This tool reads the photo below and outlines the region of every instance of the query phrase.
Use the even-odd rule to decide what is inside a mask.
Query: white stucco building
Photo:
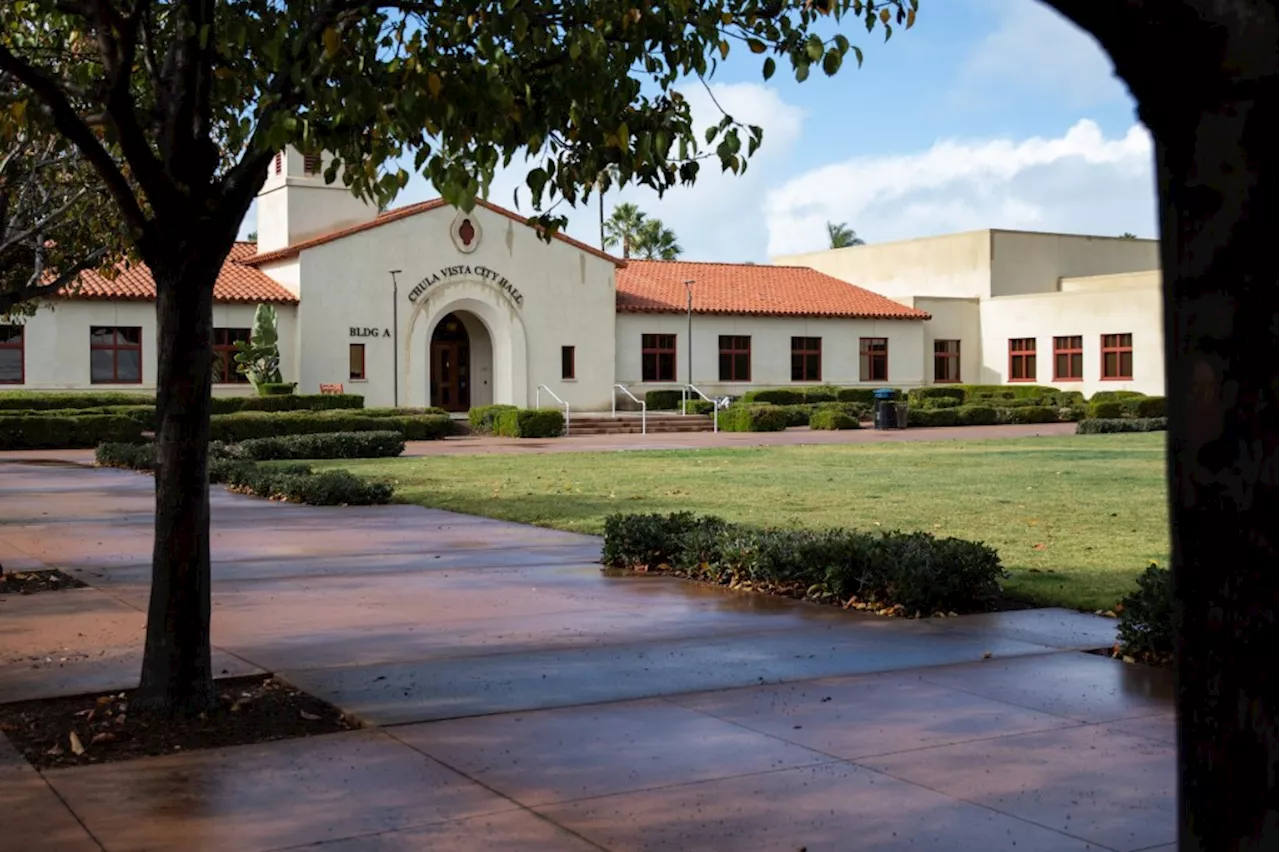
[[[237,244],[215,287],[215,352],[228,365],[233,342],[248,335],[256,303],[277,305],[283,377],[308,393],[339,384],[371,405],[436,406],[458,411],[492,402],[529,406],[561,398],[577,411],[608,411],[620,384],[636,394],[692,382],[707,394],[736,396],[751,388],[813,384],[910,387],[948,381],[992,383],[1034,381],[1091,392],[1102,387],[1162,392],[1159,283],[1154,242],[990,231],[816,253],[759,265],[623,260],[560,234],[546,241],[521,216],[482,201],[468,214],[435,200],[381,212],[322,180],[319,160],[288,151],[278,156],[258,201],[258,242]],[[154,284],[143,266],[109,280],[89,273],[78,291],[44,306],[23,325],[0,326],[0,388],[154,390],[155,366]],[[214,388],[217,394],[246,393],[244,379],[227,366]]]

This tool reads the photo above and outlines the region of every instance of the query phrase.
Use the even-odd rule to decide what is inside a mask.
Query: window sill
[[[1134,381],[1133,376],[1107,377],[1103,376],[1099,381],[1123,382],[1127,381],[1129,382]]]
[[[562,383],[576,383],[579,381],[575,378],[563,378],[559,381]]]
[[[1009,384],[1013,384],[1024,383],[1033,384],[1037,382],[1038,380],[1034,378],[1030,378],[1026,379],[1008,379],[1007,382]]]
[[[1059,377],[1055,376],[1051,381],[1058,382],[1082,382],[1084,381],[1083,377]]]
[[[367,383],[369,380],[366,378],[348,378],[348,383],[358,384]]]

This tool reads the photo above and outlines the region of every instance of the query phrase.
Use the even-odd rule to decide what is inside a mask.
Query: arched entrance
[[[492,345],[487,328],[478,318],[468,312],[456,311],[442,316],[432,332],[429,350],[430,405],[449,411],[465,411],[474,406],[492,403]]]

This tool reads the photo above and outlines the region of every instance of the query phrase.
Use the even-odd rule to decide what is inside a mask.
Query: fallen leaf
[[[316,721],[321,719],[321,716],[302,710],[298,712],[302,719],[309,721]]]
[[[116,739],[116,735],[111,732],[107,731],[95,734],[91,739],[90,745],[113,741]]]
[[[45,754],[51,756],[58,756],[63,754],[63,750],[59,744],[56,744],[46,751]]]
[[[85,749],[76,732],[72,730],[69,735],[69,742],[71,750],[77,757],[85,753]]]

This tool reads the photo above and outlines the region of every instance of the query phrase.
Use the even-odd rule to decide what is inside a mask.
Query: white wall
[[[330,160],[328,155],[323,156],[321,173],[304,173],[302,153],[290,148],[282,152],[282,170],[277,174],[274,161],[269,167],[268,177],[257,198],[257,229],[259,252],[268,252],[355,224],[370,221],[378,215],[377,206],[358,199],[342,184],[340,171],[333,184],[325,184],[322,171]]]
[[[925,360],[925,381],[930,384],[934,383],[934,340],[960,340],[960,375],[962,383],[978,383],[981,374],[982,348],[980,313],[982,301],[978,299],[923,297],[900,300],[905,304],[926,311],[932,318],[924,323],[923,356]]]
[[[991,296],[999,296],[1054,292],[1060,288],[1060,278],[1103,275],[1159,270],[1159,241],[1092,236],[1051,234],[1010,231],[991,231]]]
[[[709,395],[740,395],[748,389],[813,384],[913,387],[925,382],[924,344],[925,322],[908,320],[882,321],[827,318],[794,318],[731,316],[695,314],[693,318],[693,383]],[[676,386],[642,381],[642,334],[674,334],[677,338],[677,382],[685,382],[688,374],[687,323],[684,315],[651,313],[617,313],[617,380],[639,397],[647,390]],[[719,382],[719,335],[751,335],[751,382]],[[822,337],[822,377],[821,382],[793,383],[790,375],[792,336]],[[861,337],[884,337],[888,339],[888,382],[859,382],[859,345]]]
[[[990,231],[977,231],[957,234],[807,253],[773,258],[772,262],[779,265],[806,266],[893,299],[915,296],[962,297],[981,297],[989,294],[990,276]]]
[[[1082,391],[1087,397],[1100,390],[1133,390],[1153,395],[1164,395],[1162,303],[1159,272],[1099,277],[1088,281],[1089,286],[1077,287],[1070,281],[1064,292],[996,298],[982,302],[982,344],[984,356],[980,383],[998,384],[1007,382],[1009,338],[1036,337],[1038,384]],[[1132,381],[1102,380],[1101,335],[1132,333],[1133,337],[1134,376]],[[1075,335],[1083,337],[1083,381],[1053,382],[1053,337]]]
[[[460,252],[449,235],[458,211],[442,207],[302,251],[300,269],[301,390],[314,393],[320,383],[343,383],[349,392],[365,394],[367,405],[393,405],[395,378],[392,361],[398,357],[400,405],[429,405],[428,351],[431,332],[439,319],[451,311],[467,311],[485,326],[492,346],[491,373],[487,379],[479,374],[478,349],[473,349],[473,405],[488,397],[494,402],[533,405],[537,386],[544,383],[578,410],[608,410],[613,379],[615,294],[612,262],[556,239],[546,244],[526,225],[478,206],[472,214],[480,229],[478,247],[471,253]],[[348,380],[348,344],[365,342],[367,381]],[[418,283],[448,267],[466,267],[471,271],[442,278],[412,302],[409,297]],[[576,346],[577,379],[561,380],[560,349],[565,345]],[[489,277],[475,272],[481,266],[504,278],[522,294],[519,305]],[[397,324],[398,337],[352,338],[351,327],[391,330]],[[400,269],[396,316],[393,321],[392,269]]]
[[[156,385],[156,305],[149,301],[86,300],[60,300],[41,307],[25,324],[25,385],[0,385],[0,390],[21,388],[33,390],[116,390],[154,393]],[[142,331],[142,382],[137,384],[95,384],[90,381],[90,358],[89,335],[91,326],[141,327]],[[295,308],[291,305],[277,305],[282,357],[282,372],[287,382],[296,374],[296,361],[288,354],[295,330]],[[214,328],[251,328],[255,305],[220,303],[214,306]],[[216,384],[214,395],[242,395],[253,391],[248,384]]]

